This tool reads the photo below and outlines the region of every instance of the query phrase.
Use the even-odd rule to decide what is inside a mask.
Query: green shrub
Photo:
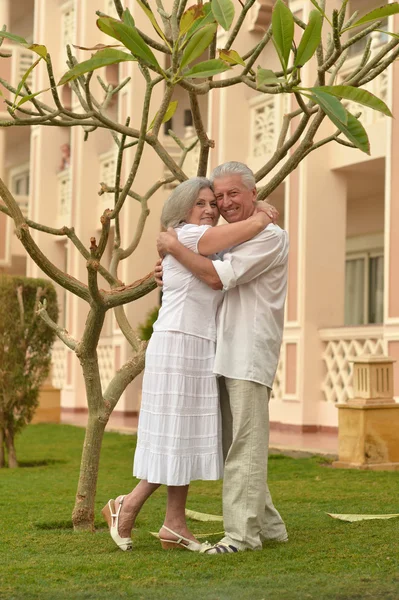
[[[17,433],[31,421],[38,404],[40,386],[49,374],[51,363],[51,348],[56,335],[37,314],[38,303],[46,298],[48,315],[56,322],[58,318],[58,311],[56,291],[51,282],[41,279],[0,275],[0,468],[5,465],[5,448],[8,454],[8,466],[13,467],[18,466],[16,457],[14,440]]]
[[[147,315],[146,321],[143,323],[138,325],[138,329],[141,340],[147,341],[150,339],[153,332],[153,325],[157,319],[160,307],[157,306],[150,311]]]

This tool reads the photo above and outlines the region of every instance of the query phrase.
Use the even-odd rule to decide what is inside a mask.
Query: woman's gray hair
[[[230,161],[222,164],[215,168],[212,172],[210,178],[212,185],[216,178],[222,177],[230,175],[240,175],[243,183],[245,187],[251,190],[256,187],[256,183],[254,175],[252,171],[248,166],[243,163],[234,161]]]
[[[183,182],[176,187],[165,203],[161,215],[161,223],[164,228],[175,227],[186,220],[190,212],[194,206],[201,190],[205,188],[212,189],[212,185],[210,180],[204,177],[194,177]]]

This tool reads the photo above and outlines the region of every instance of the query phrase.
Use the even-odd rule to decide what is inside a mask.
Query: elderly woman
[[[185,518],[185,507],[189,484],[193,480],[218,480],[223,475],[223,460],[221,446],[221,426],[217,382],[213,370],[216,336],[216,314],[223,297],[220,289],[212,289],[195,277],[171,256],[167,255],[163,262],[163,296],[162,305],[147,349],[137,441],[133,473],[140,481],[130,494],[109,501],[102,512],[109,525],[112,538],[122,551],[132,549],[131,531],[138,513],[146,500],[162,484],[166,485],[168,494],[165,521],[158,534],[164,549],[179,547],[200,552],[203,548],[188,529]],[[210,180],[198,177],[183,182],[175,189],[164,205],[160,221],[164,228],[174,228],[180,242],[196,252],[208,256],[248,240],[261,232],[273,220],[263,210],[241,222],[216,227],[219,215]]]

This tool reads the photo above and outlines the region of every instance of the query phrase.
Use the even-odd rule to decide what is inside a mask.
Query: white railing
[[[57,177],[58,181],[58,217],[61,222],[62,220],[62,225],[67,225],[67,220],[71,215],[72,200],[71,187],[71,171],[69,166],[68,168],[58,173]]]
[[[115,178],[117,159],[117,153],[115,149],[113,149],[103,154],[99,155],[99,181],[110,187],[114,187],[115,183]],[[98,217],[99,219],[106,209],[112,209],[113,205],[113,195],[112,195],[106,193],[99,196],[98,209]]]
[[[11,82],[14,87],[17,87],[20,82],[28,69],[30,68],[34,61],[34,56],[33,52],[25,48],[12,45],[10,48],[5,48],[5,50],[12,50]],[[31,72],[26,80],[26,83],[30,88],[32,84],[33,72]]]
[[[107,186],[112,187],[114,186],[117,160],[117,152],[113,149],[99,156],[100,170],[100,182],[105,183]]]
[[[67,349],[63,342],[57,340],[54,344],[52,352],[52,386],[58,389],[63,389],[65,385],[66,381],[66,355]]]
[[[347,327],[319,330],[320,338],[324,345],[322,356],[325,367],[325,375],[322,384],[322,390],[326,401],[333,403],[345,403],[352,395],[352,386],[353,368],[351,360],[356,357],[367,354],[380,355],[385,351],[382,326],[375,326],[371,325],[360,327]]]
[[[251,165],[256,165],[257,160],[265,161],[265,157],[271,156],[276,149],[284,115],[289,109],[288,103],[290,99],[288,94],[280,94],[276,95],[260,94],[250,100],[249,104],[250,108],[250,132],[249,155],[249,161]]]
[[[99,368],[102,388],[104,393],[106,388],[112,379],[115,373],[114,354],[114,349],[112,341],[112,338],[100,338],[97,350]]]
[[[101,382],[103,390],[104,391],[115,374],[114,355],[114,348],[112,342],[112,338],[100,338],[97,351]],[[67,358],[67,348],[62,342],[58,341],[53,345],[52,356],[52,384],[55,388],[64,389],[66,382]]]
[[[61,25],[62,31],[61,35],[63,50],[69,44],[75,43],[75,34],[76,30],[75,23],[75,10],[72,2],[68,2],[62,9],[62,16]]]
[[[350,112],[355,115],[361,112],[360,121],[365,125],[369,125],[385,118],[383,114],[370,108],[362,106],[351,101],[344,101],[343,103]],[[388,103],[388,72],[387,70],[361,88],[372,93],[385,102]],[[361,59],[362,53],[351,56],[345,63],[339,74],[337,84],[341,84],[346,79],[355,72]],[[372,39],[371,50],[371,56],[373,56],[387,40],[385,32],[373,32],[371,35]],[[361,47],[358,52],[361,52]]]

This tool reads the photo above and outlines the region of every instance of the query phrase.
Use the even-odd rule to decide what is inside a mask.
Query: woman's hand
[[[172,246],[177,240],[177,234],[173,228],[168,228],[167,232],[162,232],[158,235],[157,242],[157,250],[160,257],[163,258],[169,253]]]
[[[276,223],[280,215],[279,216],[279,211],[272,205],[264,201],[258,201],[256,204],[256,212],[262,212],[266,213],[271,220],[272,223]]]

